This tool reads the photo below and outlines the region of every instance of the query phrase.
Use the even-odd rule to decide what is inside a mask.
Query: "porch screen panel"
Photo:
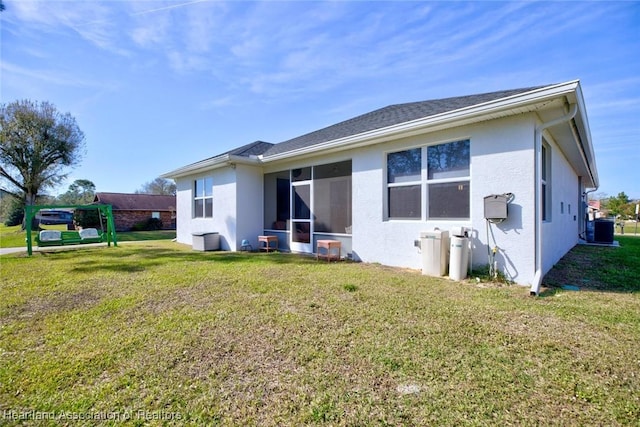
[[[280,172],[265,174],[264,179],[264,228],[268,229],[283,230],[288,229],[290,214],[290,186],[289,171],[282,171]]]
[[[314,167],[314,231],[318,232],[351,234],[352,210],[351,196],[352,192],[352,161],[347,161],[323,165]]]
[[[311,179],[311,167],[306,167],[302,168],[292,169],[292,178],[294,182],[307,181]]]

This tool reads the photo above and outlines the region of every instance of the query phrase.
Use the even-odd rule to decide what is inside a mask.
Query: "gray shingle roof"
[[[225,154],[247,157],[252,156],[262,155],[268,150],[273,147],[274,144],[262,141],[256,141],[251,143],[224,153]]]
[[[249,157],[254,156],[262,156],[266,159],[273,156],[352,136],[379,129],[462,109],[521,94],[549,86],[550,85],[539,86],[440,99],[391,105],[347,120],[301,136],[275,144],[262,141],[256,141],[206,159],[190,164],[163,176],[170,176],[187,173],[202,167],[208,167],[217,161],[227,161],[229,156]]]
[[[391,105],[324,128],[274,145],[263,153],[265,157],[312,146],[318,144],[402,123],[464,108],[531,91],[546,86],[541,86],[493,92],[488,93],[401,104]]]
[[[192,164],[204,162],[220,157],[228,155],[232,155],[244,157],[257,156],[261,155],[271,148],[274,144],[262,141],[256,141],[225,152],[197,162]]]

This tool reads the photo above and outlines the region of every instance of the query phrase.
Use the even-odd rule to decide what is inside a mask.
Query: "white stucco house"
[[[473,265],[488,265],[488,248],[496,248],[497,269],[517,283],[531,286],[531,293],[537,293],[543,276],[585,234],[585,190],[598,187],[598,177],[587,116],[580,81],[389,106],[277,144],[259,141],[163,174],[177,182],[177,241],[191,245],[193,232],[219,232],[222,250],[239,251],[242,240],[247,238],[255,249],[258,235],[277,235],[280,249],[314,254],[317,239],[341,240],[344,253],[356,260],[417,269],[422,265],[420,250],[415,243],[423,231],[464,226],[470,228],[471,256]],[[509,194],[508,214],[505,220],[488,224],[484,213],[485,196]]]

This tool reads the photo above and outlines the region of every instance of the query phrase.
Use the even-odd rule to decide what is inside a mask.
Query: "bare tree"
[[[136,193],[141,194],[172,195],[176,195],[176,186],[174,182],[170,180],[158,177],[153,180],[142,185],[142,187],[138,190],[136,190]]]

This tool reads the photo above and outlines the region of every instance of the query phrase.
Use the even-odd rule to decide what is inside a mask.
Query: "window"
[[[468,219],[470,216],[470,190],[469,182],[456,182],[452,183],[429,184],[429,219]]]
[[[541,166],[542,170],[541,175],[541,183],[542,189],[541,193],[542,215],[542,220],[547,221],[551,219],[549,209],[551,205],[550,184],[550,151],[545,143],[543,142],[541,156]]]
[[[153,213],[152,211],[151,218],[156,219],[160,219],[160,212],[156,211],[154,211]]]
[[[388,154],[387,159],[388,210],[388,217],[394,219],[420,219],[422,215],[421,206],[421,188],[422,148],[407,150]]]
[[[428,219],[470,219],[470,140],[463,140],[449,143],[436,145],[427,147],[427,178],[428,200]]]
[[[470,219],[470,140],[463,140],[387,154],[387,199],[389,219]],[[426,204],[425,215],[421,212]],[[424,194],[426,194],[426,200],[422,200]],[[426,168],[426,174],[421,173]]]
[[[213,218],[213,178],[209,177],[194,180],[194,218]]]

